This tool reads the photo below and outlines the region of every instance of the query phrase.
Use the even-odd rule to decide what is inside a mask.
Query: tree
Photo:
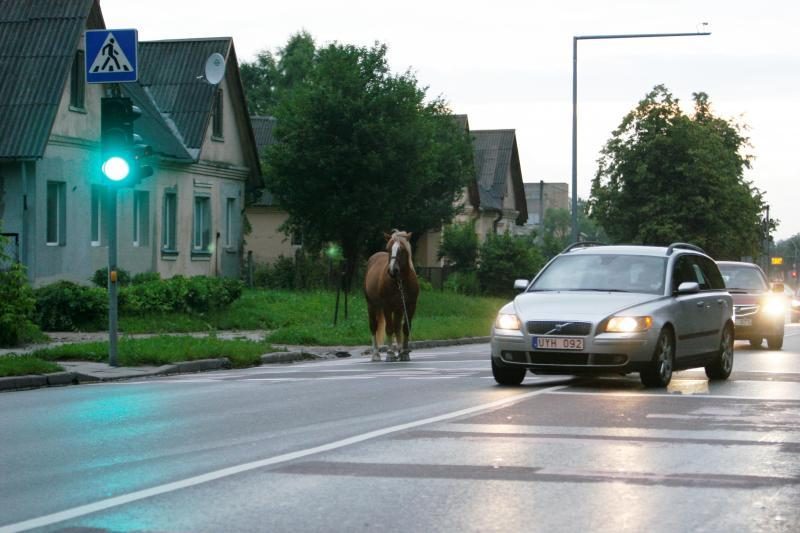
[[[256,59],[251,62],[244,62],[240,64],[240,73],[248,105],[248,109],[251,114],[266,116],[271,115],[281,97],[289,92],[297,85],[303,82],[313,66],[315,51],[315,44],[311,35],[304,30],[291,36],[285,47],[278,49],[275,54],[267,50],[263,50],[257,54]]]
[[[571,216],[569,210],[561,208],[551,208],[546,211],[543,223],[542,248],[545,257],[550,258],[558,254],[570,243],[571,235]],[[584,200],[578,198],[578,227],[581,240],[607,242],[607,237],[602,228],[593,220],[588,217],[588,203]]]
[[[285,230],[302,232],[304,242],[312,246],[330,242],[338,243],[342,248],[348,287],[359,258],[383,232],[397,228],[421,234],[451,220],[456,211],[455,201],[473,173],[471,144],[465,131],[460,130],[440,99],[425,103],[425,89],[419,87],[412,73],[390,74],[386,58],[386,46],[377,44],[369,48],[334,43],[317,51],[312,68],[304,79],[282,97],[275,111],[277,143],[269,148],[266,159],[267,186],[288,214]]]
[[[742,153],[750,145],[742,133],[745,128],[731,121],[716,117],[711,113],[708,96],[703,93],[694,93],[694,116],[683,115],[678,102],[664,86],[658,85],[623,120],[603,149],[597,173],[593,181],[590,202],[591,218],[598,222],[615,242],[665,245],[675,241],[693,242],[718,259],[736,259],[746,255],[757,255],[761,240],[760,218],[765,205],[760,191],[742,176],[745,169],[750,168],[751,156]]]
[[[527,235],[515,236],[507,232],[501,235],[489,234],[480,248],[480,257],[477,274],[481,288],[485,293],[498,296],[511,296],[513,292],[513,284],[515,279],[532,279],[544,265],[545,261],[539,249],[534,244],[535,235]]]
[[[475,221],[473,220],[466,223],[456,223],[445,226],[443,230],[442,241],[438,254],[439,259],[444,258],[454,271],[466,271],[474,269],[477,260],[479,244],[477,234],[475,230]]]

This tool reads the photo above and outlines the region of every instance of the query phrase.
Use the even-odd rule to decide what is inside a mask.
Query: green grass
[[[43,374],[63,371],[63,367],[51,362],[42,360],[36,357],[29,355],[9,355],[0,357],[0,377],[19,376],[33,374]]]
[[[120,317],[120,330],[129,333],[188,332],[222,330],[267,330],[269,342],[304,345],[362,345],[371,343],[365,299],[360,291],[353,291],[348,298],[348,317],[344,317],[344,295],[340,294],[339,310],[336,327],[333,326],[336,293],[331,291],[303,292],[263,290],[246,290],[241,297],[226,310],[202,315],[152,315],[145,317]],[[422,291],[419,296],[417,310],[412,325],[412,340],[448,339],[488,335],[497,311],[507,300],[499,298],[471,297],[441,291]]]
[[[122,366],[161,365],[203,359],[228,357],[233,367],[241,368],[260,364],[260,355],[276,351],[272,346],[266,343],[246,340],[224,340],[211,337],[198,338],[187,336],[158,336],[149,338],[121,338],[118,343],[118,364]],[[70,360],[105,362],[108,360],[108,342],[66,344],[51,348],[42,349],[32,352],[31,356],[47,361]]]
[[[306,292],[247,290],[227,310],[200,315],[165,314],[142,317],[120,317],[120,330],[123,334],[118,343],[118,362],[121,366],[160,365],[200,359],[228,357],[234,367],[246,367],[260,364],[260,355],[276,350],[268,343],[302,345],[343,346],[366,345],[371,343],[365,299],[360,291],[354,291],[348,298],[348,317],[344,316],[344,294],[340,295],[337,325],[333,325],[337,293],[328,291]],[[420,293],[416,313],[412,323],[411,340],[441,340],[488,335],[497,311],[507,300],[499,298],[469,297],[452,293],[428,290]],[[27,356],[0,357],[0,376],[56,372],[62,369],[51,361],[78,360],[104,362],[108,361],[108,342],[92,342],[66,345],[38,350]],[[266,342],[217,339],[212,333],[217,330],[267,330]],[[212,336],[201,338],[162,335],[150,338],[136,339],[125,337],[124,333],[174,333],[211,331]]]

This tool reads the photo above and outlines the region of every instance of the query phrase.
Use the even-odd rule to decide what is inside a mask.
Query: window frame
[[[162,255],[169,256],[173,256],[178,254],[177,232],[178,214],[178,199],[177,190],[173,189],[165,189],[163,195],[161,249]]]
[[[76,52],[71,69],[70,86],[70,110],[84,112],[86,111],[85,52],[85,51],[79,49]]]
[[[47,246],[66,246],[66,183],[61,181],[54,181],[48,180],[46,184],[46,212],[45,235],[45,242]],[[54,240],[51,239],[51,225],[55,230]],[[51,202],[55,202],[53,210],[51,207]],[[53,196],[51,196],[51,191],[54,191]]]
[[[133,247],[145,247],[149,246],[149,195],[149,191],[140,191],[134,190],[133,195]]]
[[[202,194],[195,194],[193,204],[193,222],[191,247],[193,255],[211,255],[211,234],[212,224],[211,201],[210,195]],[[200,209],[198,217],[198,207]]]
[[[91,184],[90,201],[90,238],[91,246],[96,247],[102,246],[103,235],[102,232],[103,208],[103,199],[105,195],[106,188],[99,184]]]
[[[230,197],[226,197],[226,214],[225,237],[225,248],[230,249],[234,248],[233,237],[234,231],[233,218],[236,208],[236,198]]]
[[[224,140],[223,103],[223,90],[219,86],[215,92],[212,113],[212,132],[211,136],[213,140]]]

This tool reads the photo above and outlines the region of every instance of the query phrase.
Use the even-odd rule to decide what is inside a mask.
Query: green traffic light
[[[102,173],[108,178],[113,181],[121,181],[128,177],[130,170],[129,163],[124,158],[117,156],[113,156],[105,161],[102,166]]]

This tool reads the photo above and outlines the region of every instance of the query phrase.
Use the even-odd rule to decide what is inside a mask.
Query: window
[[[211,223],[210,198],[206,196],[196,196],[194,200],[194,214],[193,251],[206,253],[210,251]]]
[[[62,182],[47,181],[47,195],[46,202],[47,206],[46,227],[46,244],[50,246],[62,246],[66,244],[65,234],[66,216],[66,184]]]
[[[91,216],[90,220],[91,228],[91,246],[100,246],[101,244],[102,205],[103,205],[102,199],[105,188],[96,184],[91,184]]]
[[[212,137],[221,139],[223,136],[223,97],[222,89],[218,88],[215,94],[215,98],[213,108]]]
[[[173,190],[164,192],[162,233],[162,251],[177,253],[176,233],[177,213],[177,195],[176,191]]]
[[[85,59],[83,50],[78,50],[73,61],[71,72],[70,93],[70,107],[82,110],[85,108]]]
[[[134,191],[133,224],[133,246],[149,246],[149,192],[145,191]]]
[[[232,248],[234,244],[234,230],[235,202],[235,198],[226,198],[226,215],[225,238],[225,244],[226,248]]]

